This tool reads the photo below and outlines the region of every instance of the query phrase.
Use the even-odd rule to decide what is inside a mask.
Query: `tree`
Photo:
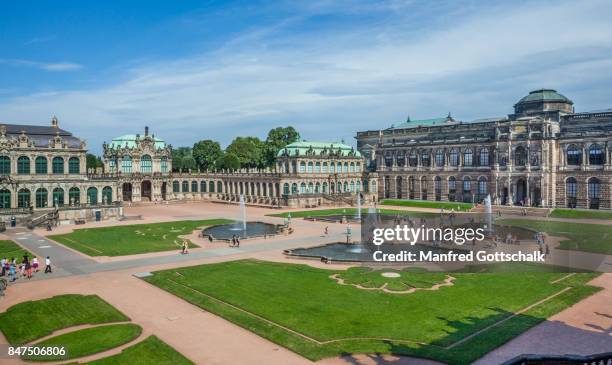
[[[180,171],[193,171],[197,170],[197,164],[195,159],[191,156],[187,156],[182,158],[182,167],[181,165],[182,170]]]
[[[217,160],[216,164],[217,168],[232,171],[236,170],[240,168],[240,161],[238,157],[234,153],[228,152],[230,153],[225,153]]]
[[[274,166],[276,160],[276,156],[279,150],[291,143],[298,141],[301,135],[291,126],[287,127],[278,127],[269,131],[267,138],[265,142],[264,161],[265,166],[270,167]]]
[[[173,171],[177,172],[184,171],[191,167],[186,167],[184,162],[185,158],[192,158],[192,149],[189,147],[179,147],[172,150],[172,163]],[[195,160],[192,165],[195,166]]]
[[[87,170],[92,169],[103,167],[103,163],[101,158],[100,157],[90,153],[86,153],[86,168]]]
[[[225,153],[231,153],[238,157],[241,168],[249,168],[262,167],[264,166],[263,159],[263,155],[265,144],[256,137],[236,137],[226,149]]]
[[[215,141],[209,140],[202,140],[194,144],[192,151],[192,155],[196,162],[198,167],[202,170],[213,170],[215,167],[215,162],[220,159],[223,153],[219,143]]]

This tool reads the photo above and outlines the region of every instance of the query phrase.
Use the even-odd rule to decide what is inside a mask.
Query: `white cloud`
[[[99,151],[101,142],[120,134],[139,131],[146,123],[156,133],[176,145],[186,145],[203,138],[212,138],[227,143],[236,135],[252,134],[262,136],[269,128],[283,124],[294,124],[305,138],[327,140],[351,139],[357,130],[384,128],[410,115],[414,118],[444,115],[451,110],[456,117],[467,119],[509,113],[513,103],[531,89],[538,87],[556,87],[571,98],[573,90],[583,92],[586,84],[593,85],[592,95],[598,89],[610,100],[610,91],[602,87],[601,80],[612,80],[612,25],[605,16],[612,10],[612,3],[604,1],[563,2],[485,7],[464,17],[441,17],[443,25],[414,29],[414,24],[408,22],[410,7],[397,5],[368,11],[386,12],[383,21],[343,29],[301,33],[284,31],[300,23],[297,17],[237,37],[216,51],[191,58],[140,66],[127,71],[127,81],[96,89],[27,95],[0,102],[0,120],[29,122],[44,121],[55,113],[64,127],[90,140],[90,148]],[[54,65],[56,71],[75,69],[81,65],[63,63]],[[320,1],[311,11],[331,11],[329,3]]]
[[[25,67],[29,67],[36,68],[48,71],[57,72],[70,71],[77,70],[83,68],[83,66],[77,63],[68,62],[48,63],[32,61],[28,60],[16,59],[0,59],[0,64],[5,64],[10,66]]]

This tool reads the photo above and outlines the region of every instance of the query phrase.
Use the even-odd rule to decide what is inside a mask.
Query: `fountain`
[[[242,221],[242,225],[243,231],[246,231],[246,208],[244,198],[244,197],[241,193],[239,201],[240,217]]]
[[[361,221],[361,196],[358,192],[357,197],[357,212],[356,216],[357,220]]]
[[[490,193],[484,200],[485,207],[485,211],[487,222],[487,231],[489,235],[493,233],[492,216],[492,210]]]

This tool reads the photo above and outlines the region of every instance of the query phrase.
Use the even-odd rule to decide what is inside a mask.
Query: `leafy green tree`
[[[185,165],[185,158],[192,158],[193,160],[192,153],[192,149],[189,147],[179,147],[172,150],[172,163],[173,171],[178,172],[185,171],[191,167],[186,166]],[[195,166],[195,160],[193,164]],[[196,167],[192,167],[194,169]]]
[[[248,168],[263,167],[264,165],[263,157],[265,145],[258,137],[236,137],[226,149],[225,153],[231,153],[238,157],[241,168]]]
[[[87,170],[91,169],[95,169],[101,167],[103,167],[103,163],[101,158],[100,157],[90,153],[86,153],[86,166]]]
[[[265,144],[264,157],[264,166],[271,167],[275,165],[277,152],[289,144],[298,141],[301,135],[291,126],[287,127],[278,127],[269,131]]]
[[[182,158],[182,165],[181,167],[183,172],[190,171],[194,171],[198,170],[197,164],[195,159],[191,156],[187,156]]]
[[[215,141],[209,140],[202,140],[194,144],[192,151],[193,158],[194,158],[198,167],[202,170],[213,170],[215,167],[215,162],[220,159],[223,153],[219,143]]]
[[[216,165],[218,169],[224,169],[232,171],[236,170],[240,168],[240,161],[238,157],[234,153],[228,152],[230,153],[225,153],[217,160]]]

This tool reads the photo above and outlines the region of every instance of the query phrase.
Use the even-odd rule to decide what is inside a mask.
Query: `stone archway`
[[[141,184],[141,200],[146,200],[151,201],[152,199],[152,190],[151,181],[149,180],[143,180]]]
[[[521,178],[520,178],[516,181],[516,185],[515,204],[518,205],[525,205],[525,204],[527,200],[527,184],[525,179]]]
[[[167,192],[167,182],[162,182],[161,189],[161,194],[162,200],[166,200]]]
[[[122,186],[122,200],[125,201],[132,201],[132,184],[130,183],[123,183]]]

